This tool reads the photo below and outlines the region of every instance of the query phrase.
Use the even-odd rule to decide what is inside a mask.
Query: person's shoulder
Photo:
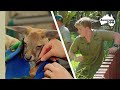
[[[101,32],[105,33],[103,32],[109,32],[107,30],[99,29],[93,29],[91,30],[95,33],[103,33]]]
[[[64,28],[68,30],[68,27],[65,26]]]
[[[74,41],[78,43],[82,40],[82,38],[79,34],[75,39]]]
[[[105,31],[111,32],[109,30],[103,29],[92,29],[92,31],[97,32],[107,32]]]
[[[68,28],[66,27],[64,27],[62,31],[62,32],[66,34],[66,33],[69,34],[70,34],[70,32]]]
[[[65,29],[68,33],[69,31],[68,27],[65,27]]]
[[[113,31],[106,30],[100,29],[99,30],[95,30],[94,33],[94,35],[102,37],[101,36],[101,35],[104,36],[110,35],[116,33]]]
[[[107,30],[103,29],[105,30],[102,29],[96,30],[97,33],[116,33],[113,31]]]
[[[64,26],[64,28],[63,26],[64,30],[69,31],[68,27]]]

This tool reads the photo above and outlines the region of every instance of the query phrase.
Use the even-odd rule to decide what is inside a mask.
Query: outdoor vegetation
[[[54,11],[54,12],[56,15],[59,14],[63,16],[63,21],[65,25],[69,28],[71,36],[72,42],[76,39],[75,38],[78,34],[76,31],[76,27],[75,29],[74,24],[76,21],[77,20],[82,17],[86,16],[92,18],[94,20],[96,21],[93,23],[96,23],[97,20],[99,23],[99,19],[103,17],[103,16],[107,14],[111,15],[111,13],[114,19],[115,19],[115,23],[114,27],[111,27],[107,28],[107,30],[109,30],[113,31],[118,32],[120,33],[120,11]],[[108,54],[108,48],[111,47],[112,47],[113,43],[113,41],[107,42],[108,41],[104,42],[104,56],[106,57]],[[100,25],[94,24],[96,27],[96,29],[101,29],[99,28],[106,29],[106,27],[108,27],[108,25],[104,25],[102,26]],[[77,66],[77,65],[80,63],[73,60],[72,63],[71,61],[74,70],[75,70]],[[78,52],[77,55],[78,56],[81,54]]]

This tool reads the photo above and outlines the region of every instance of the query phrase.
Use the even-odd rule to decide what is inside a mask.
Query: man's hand
[[[56,39],[53,39],[49,41],[43,48],[39,57],[41,61],[45,61],[51,57],[53,56],[57,57],[62,58],[66,57],[66,55],[64,51],[64,49],[62,45],[61,41],[60,41]]]
[[[44,72],[45,76],[43,79],[73,79],[73,78],[70,74],[64,67],[59,64],[55,62],[51,64],[48,64],[44,67],[45,73]]]
[[[75,56],[74,60],[80,62],[82,62],[84,60],[83,56],[79,56],[77,57]]]
[[[118,49],[117,47],[111,47],[113,48],[109,48],[108,51],[110,54],[114,54]]]

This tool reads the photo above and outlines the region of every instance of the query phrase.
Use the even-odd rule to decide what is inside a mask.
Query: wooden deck
[[[113,56],[112,54],[108,55],[108,56],[102,64],[99,69],[94,76],[93,79],[120,79],[120,50],[118,50]]]

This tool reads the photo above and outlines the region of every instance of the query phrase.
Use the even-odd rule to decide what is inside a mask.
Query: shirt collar
[[[61,29],[66,26],[64,25],[63,25],[59,28]]]

